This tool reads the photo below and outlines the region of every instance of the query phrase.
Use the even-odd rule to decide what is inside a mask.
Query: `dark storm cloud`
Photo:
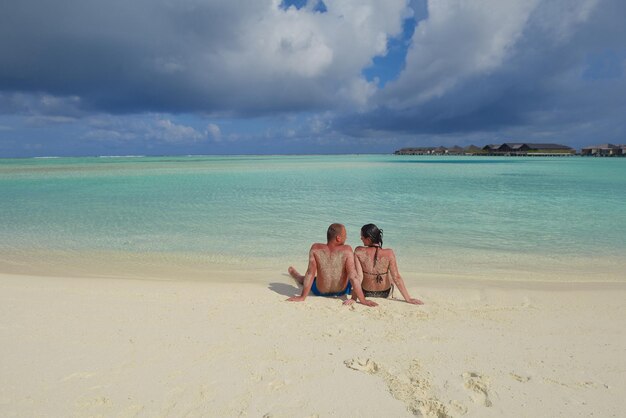
[[[287,9],[270,0],[241,2],[188,0],[78,1],[11,0],[4,3],[0,17],[0,91],[80,97],[82,108],[116,113],[127,113],[149,111],[180,112],[197,111],[229,114],[258,114],[276,111],[298,111],[330,108],[343,100],[347,103],[362,101],[369,87],[361,80],[360,71],[376,54],[384,53],[386,35],[400,32],[402,17],[406,9],[405,0],[394,0],[390,2],[365,1],[358,5],[359,12],[353,17],[345,13],[340,4],[326,13],[319,13],[315,8]]]
[[[443,64],[438,72],[412,76],[411,72],[428,72],[428,68],[407,67],[407,73],[387,89],[383,89],[376,98],[378,104],[372,111],[358,115],[349,115],[336,121],[335,126],[354,136],[363,135],[367,132],[384,132],[401,135],[425,135],[424,140],[429,141],[429,135],[484,133],[488,136],[495,133],[509,133],[528,138],[540,132],[549,132],[552,138],[579,145],[598,139],[626,142],[626,129],[619,114],[626,111],[626,83],[624,77],[626,62],[626,30],[622,23],[626,5],[616,0],[606,0],[600,3],[579,1],[577,6],[581,8],[580,16],[569,16],[570,22],[559,22],[567,8],[553,8],[554,3],[540,2],[521,24],[520,34],[513,34],[500,53],[501,60],[474,70],[475,55],[488,46],[474,45],[475,51],[446,68]],[[444,27],[438,37],[448,38],[447,52],[440,51],[441,57],[468,48],[463,39],[449,36]],[[443,86],[436,94],[421,96],[433,86]],[[421,49],[424,54],[433,53],[427,46]],[[482,41],[486,44],[492,40],[487,35]],[[608,58],[598,64],[597,56]],[[479,18],[473,24],[481,23]]]
[[[83,97],[86,105],[117,112],[169,108],[192,108],[201,104],[211,109],[220,89],[200,98],[192,80],[198,76],[188,67],[195,51],[215,50],[237,40],[233,33],[242,23],[237,7],[230,2],[189,2],[59,1],[51,2],[27,0],[5,3],[0,20],[0,53],[3,58],[3,65],[0,70],[0,89],[6,91],[43,92],[60,96],[77,95]],[[209,81],[213,70],[209,67],[204,70]]]

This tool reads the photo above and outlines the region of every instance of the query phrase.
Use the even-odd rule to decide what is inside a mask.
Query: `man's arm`
[[[370,300],[366,300],[362,290],[361,284],[363,275],[360,263],[356,258],[356,255],[352,255],[351,250],[349,256],[347,253],[346,262],[346,267],[349,279],[352,284],[352,290],[353,294],[352,299],[344,301],[344,304],[348,305],[352,304],[355,297],[362,304],[367,306],[374,307],[378,304]]]
[[[316,260],[314,255],[314,251],[315,243],[311,248],[309,254],[309,262],[308,267],[303,280],[303,287],[301,295],[288,298],[287,301],[295,301],[297,302],[305,300],[309,293],[313,283],[316,274],[317,266]]]
[[[356,253],[356,251],[353,256],[354,258],[354,263],[357,276],[357,280],[359,281],[359,285],[362,291],[362,287],[363,275],[362,267]],[[352,300],[356,301],[357,300],[357,296],[356,291],[352,293]]]

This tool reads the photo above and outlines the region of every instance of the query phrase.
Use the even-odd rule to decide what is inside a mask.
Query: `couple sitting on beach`
[[[347,235],[345,226],[341,224],[333,224],[328,227],[326,244],[317,243],[312,245],[309,254],[309,263],[305,276],[299,274],[294,267],[289,266],[288,273],[303,287],[301,295],[289,298],[288,301],[304,301],[311,291],[316,296],[343,296],[352,293],[352,299],[345,300],[343,304],[350,305],[356,301],[367,306],[378,306],[375,302],[366,299],[366,297],[379,297],[388,298],[394,283],[406,301],[412,304],[423,304],[420,300],[411,298],[398,271],[395,255],[392,249],[382,249],[383,231],[373,224],[364,225],[361,229],[361,239],[364,245],[356,248],[353,255],[350,245],[345,245]]]

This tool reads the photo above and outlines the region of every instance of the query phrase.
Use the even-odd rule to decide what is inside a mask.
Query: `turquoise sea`
[[[244,269],[260,267],[283,271],[289,263],[305,269],[309,244],[324,241],[328,223],[341,222],[348,227],[348,244],[359,245],[359,227],[372,221],[384,229],[384,245],[395,249],[402,270],[415,278],[422,276],[455,276],[469,278],[615,281],[626,279],[626,159],[515,157],[461,157],[362,155],[335,156],[221,156],[10,159],[0,160],[0,255],[4,266],[35,253],[42,263],[54,262],[54,254],[69,254],[74,258],[122,253],[129,262],[147,257],[162,257]]]

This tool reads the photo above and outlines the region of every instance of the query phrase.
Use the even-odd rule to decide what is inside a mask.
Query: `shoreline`
[[[241,258],[197,253],[134,253],[119,251],[91,251],[39,250],[5,250],[0,253],[0,274],[16,274],[25,276],[76,277],[103,277],[153,280],[189,280],[219,282],[242,282],[261,283],[271,280],[276,280],[285,275],[288,266],[293,265],[301,270],[306,270],[306,261],[304,256],[291,259],[252,257]],[[477,263],[471,266],[444,264],[439,260],[427,260],[419,266],[408,265],[399,259],[400,271],[409,285],[418,285],[423,282],[448,281],[486,282],[571,283],[626,283],[623,273],[625,266],[621,259],[610,257],[583,258],[575,257],[552,264],[538,264],[530,268],[526,265],[493,264]]]
[[[264,271],[241,269],[216,269],[207,274],[211,276],[216,274],[217,278],[208,278],[188,277],[180,278],[144,275],[64,275],[52,274],[42,275],[27,273],[0,272],[0,280],[14,280],[21,278],[25,280],[48,281],[90,281],[111,282],[118,281],[168,283],[184,285],[193,284],[224,286],[234,285],[239,286],[263,287],[273,283],[284,283],[292,286],[300,292],[301,286],[296,283],[287,272]],[[431,275],[411,281],[409,288],[415,289],[426,288],[433,290],[474,290],[479,291],[488,289],[497,290],[553,292],[568,292],[607,291],[611,290],[626,291],[626,281],[571,281],[514,280],[479,278],[457,278],[450,275]],[[401,298],[398,292],[395,299]]]
[[[619,416],[623,410],[626,328],[626,283],[582,283],[490,282],[426,280],[408,285],[411,295],[426,302],[420,308],[397,300],[380,300],[377,308],[342,306],[340,299],[311,297],[301,304],[284,301],[298,288],[287,276],[276,276],[266,283],[245,281],[254,271],[241,272],[243,281],[228,284],[220,281],[45,277],[0,274],[0,416],[208,416],[391,416],[462,417],[537,416]]]

